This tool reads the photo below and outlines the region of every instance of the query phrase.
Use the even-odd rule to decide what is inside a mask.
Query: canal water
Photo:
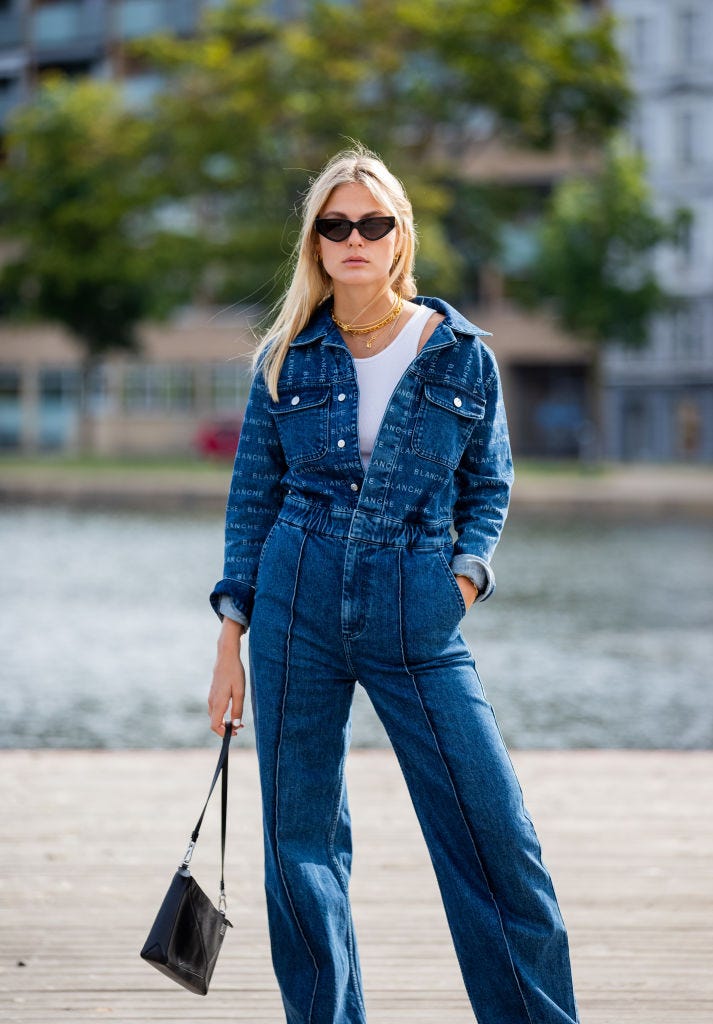
[[[713,748],[713,524],[577,521],[572,519],[530,520],[522,515],[510,517],[493,563],[499,583],[496,596],[468,612],[462,626],[507,742],[514,748],[630,747]],[[222,517],[211,515],[160,515],[78,512],[59,508],[3,507],[0,516],[0,747],[173,747],[211,744],[205,707],[218,626],[206,598],[222,568]],[[353,718],[353,746],[385,746],[388,741],[363,691],[357,686]],[[252,742],[250,727],[241,732],[241,743]]]

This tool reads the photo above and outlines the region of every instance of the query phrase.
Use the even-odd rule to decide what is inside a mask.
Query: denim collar
[[[445,320],[439,326],[424,347],[430,349],[454,343],[456,334],[474,337],[483,336],[490,336],[490,332],[485,331],[469,321],[447,302],[435,297],[416,296],[411,301],[420,305],[426,305],[445,316]],[[331,318],[332,299],[328,299],[318,307],[307,325],[291,342],[292,347],[312,343],[324,338],[325,344],[347,346]],[[445,332],[441,329],[450,328]]]

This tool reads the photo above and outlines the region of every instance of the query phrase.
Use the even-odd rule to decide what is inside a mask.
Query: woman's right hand
[[[237,729],[242,728],[242,724],[234,725],[242,718],[245,693],[245,672],[240,656],[241,638],[244,632],[244,625],[225,617],[222,626],[218,641],[218,648],[208,700],[211,729],[222,737],[225,730],[223,723],[230,705],[230,719],[234,722],[233,735],[237,735]]]

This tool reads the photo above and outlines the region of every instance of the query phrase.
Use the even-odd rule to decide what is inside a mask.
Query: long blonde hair
[[[317,307],[333,293],[332,282],[321,262],[315,259],[317,239],[314,223],[334,189],[343,184],[355,183],[365,185],[377,202],[395,216],[399,240],[397,257],[389,276],[389,286],[408,300],[417,294],[413,271],[417,241],[411,204],[400,181],[391,173],[376,154],[361,146],[336,153],[312,182],[303,202],[300,235],[292,256],[294,270],[290,284],[274,309],[275,317],[256,348],[253,359],[253,367],[260,366],[271,396],[277,399],[277,386],[282,366],[290,343],[307,324]]]

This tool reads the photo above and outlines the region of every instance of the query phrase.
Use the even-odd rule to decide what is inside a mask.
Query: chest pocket
[[[485,413],[485,397],[459,389],[456,385],[426,383],[416,419],[413,435],[413,448],[419,455],[453,469],[457,468],[468,440],[478,421],[482,421]]]
[[[328,385],[297,385],[292,389],[287,389],[279,395],[277,402],[272,402],[271,411],[275,419],[280,439],[288,465],[294,465],[323,457],[328,449],[329,427],[329,404],[328,399],[330,389]]]

